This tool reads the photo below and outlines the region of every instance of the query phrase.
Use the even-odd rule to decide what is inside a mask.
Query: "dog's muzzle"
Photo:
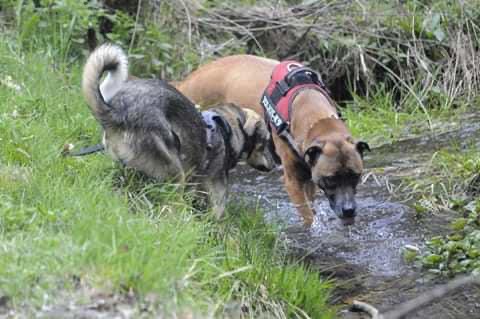
[[[356,202],[354,196],[349,196],[349,194],[341,194],[337,195],[327,195],[331,209],[335,212],[338,217],[344,219],[353,219],[356,215]]]

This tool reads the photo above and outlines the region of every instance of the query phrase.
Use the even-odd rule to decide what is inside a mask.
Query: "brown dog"
[[[290,115],[290,132],[296,147],[303,159],[299,159],[290,146],[276,134],[272,134],[274,145],[283,165],[286,190],[307,226],[312,225],[314,212],[312,205],[317,186],[323,190],[329,200],[331,208],[342,218],[354,218],[356,209],[355,194],[363,168],[363,152],[369,149],[368,144],[361,142],[355,142],[344,123],[339,117],[336,109],[327,95],[317,90],[302,90],[293,100]],[[272,72],[279,61],[247,55],[237,55],[222,58],[201,67],[188,76],[185,80],[175,86],[195,103],[207,106],[217,103],[234,103],[242,107],[252,109],[259,114],[264,114],[260,102],[263,93],[270,81]]]

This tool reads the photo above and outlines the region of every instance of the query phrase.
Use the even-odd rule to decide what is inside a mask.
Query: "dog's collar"
[[[80,150],[71,152],[72,151],[67,150],[63,153],[65,156],[69,156],[76,157],[88,155],[99,152],[104,151],[105,149],[103,144],[95,144],[97,145],[93,145],[86,147],[81,148]]]

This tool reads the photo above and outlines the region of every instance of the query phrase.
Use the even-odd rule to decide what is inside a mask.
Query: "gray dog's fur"
[[[128,61],[126,55],[119,47],[112,45],[103,45],[95,50],[87,60],[83,75],[83,93],[93,114],[103,127],[104,133],[103,143],[108,154],[125,165],[136,169],[161,181],[192,182],[209,195],[215,213],[219,218],[223,213],[226,198],[228,170],[235,166],[243,154],[247,154],[247,163],[260,170],[271,170],[274,165],[271,155],[265,146],[270,136],[262,118],[254,112],[231,105],[220,106],[202,115],[188,99],[166,82],[159,80],[128,80]],[[107,77],[100,84],[101,78],[105,72]]]

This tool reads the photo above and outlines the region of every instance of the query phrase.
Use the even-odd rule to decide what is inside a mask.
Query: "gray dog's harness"
[[[231,144],[232,129],[229,123],[219,114],[213,111],[204,111],[201,113],[204,121],[206,125],[207,141],[207,150],[211,151],[214,146],[214,137],[217,132],[220,133],[224,142],[225,150],[225,155],[230,166],[226,169],[231,169],[235,165],[236,161],[231,159],[238,160],[238,156],[233,149]]]

